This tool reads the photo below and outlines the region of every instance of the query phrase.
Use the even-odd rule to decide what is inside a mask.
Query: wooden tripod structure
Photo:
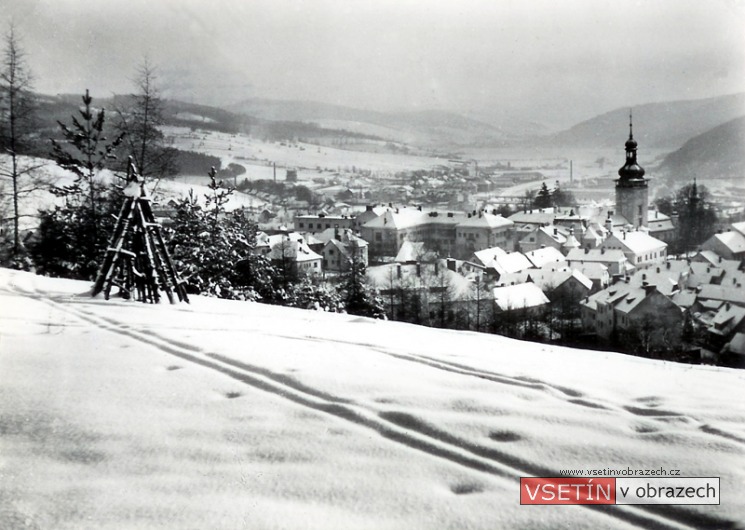
[[[92,297],[103,292],[106,300],[110,299],[110,293],[113,286],[117,286],[121,295],[126,298],[132,297],[145,303],[158,303],[160,299],[160,290],[164,291],[170,302],[175,303],[174,292],[180,301],[189,302],[182,280],[177,275],[161,233],[161,225],[155,221],[149,197],[130,157],[127,175],[127,184],[124,190],[125,197],[105,258],[94,285]]]

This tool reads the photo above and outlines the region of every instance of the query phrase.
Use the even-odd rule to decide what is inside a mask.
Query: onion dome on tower
[[[621,181],[634,180],[643,180],[646,171],[637,163],[637,143],[633,136],[633,127],[630,113],[630,120],[629,124],[630,130],[629,139],[625,142],[626,160],[624,166],[619,169],[618,173]]]
[[[630,112],[629,126],[630,130],[629,137],[625,144],[626,158],[625,164],[618,170],[619,178],[615,180],[616,204],[616,213],[624,218],[637,230],[647,226],[648,222],[648,179],[644,178],[645,170],[637,163],[637,143],[633,137],[632,117]]]

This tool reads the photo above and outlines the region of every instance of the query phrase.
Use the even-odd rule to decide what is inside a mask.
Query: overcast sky
[[[194,102],[231,103],[251,96],[314,100],[380,110],[440,108],[492,118],[503,113],[522,113],[534,119],[578,121],[613,108],[663,100],[699,98],[745,91],[745,3],[740,0],[514,0],[45,0],[0,0],[0,21],[5,29],[14,20],[36,79],[36,90],[47,93],[79,93],[88,87],[94,96],[133,91],[132,77],[145,54],[159,69],[159,82],[165,94]]]

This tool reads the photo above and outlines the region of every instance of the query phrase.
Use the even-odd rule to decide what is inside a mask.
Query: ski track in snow
[[[321,412],[374,431],[391,441],[452,463],[517,482],[521,476],[557,476],[557,470],[539,465],[490,447],[485,447],[456,436],[406,412],[371,410],[349,399],[331,394],[304,384],[289,376],[214,353],[210,353],[188,343],[165,337],[152,328],[140,332],[112,318],[102,316],[84,308],[93,304],[76,300],[72,305],[66,296],[55,296],[21,287],[11,278],[6,287],[11,293],[30,297],[107,331],[145,344],[189,362],[220,373],[245,384],[306,408]],[[374,345],[345,340],[310,336],[303,337],[250,330],[268,336],[302,341],[333,342],[374,351],[401,361],[415,363],[461,376],[474,377],[497,384],[522,387],[580,406],[614,411],[662,421],[681,417],[706,434],[744,445],[745,441],[738,436],[710,426],[682,414],[657,408],[658,403],[654,397],[638,399],[634,405],[620,406],[587,397],[582,392],[529,377],[514,377],[429,357],[425,355],[397,352]],[[597,511],[617,520],[650,529],[711,528],[737,528],[737,524],[702,513],[681,510],[676,505],[584,505],[586,509]]]

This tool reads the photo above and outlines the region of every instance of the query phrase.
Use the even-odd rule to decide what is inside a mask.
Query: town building
[[[553,247],[546,247],[523,253],[530,261],[535,268],[540,268],[549,265],[555,268],[566,265],[566,260],[564,255],[560,251]]]
[[[304,274],[311,275],[320,274],[322,271],[322,256],[313,251],[308,245],[306,240],[302,235],[295,233],[288,234],[279,234],[275,236],[269,236],[271,240],[271,249],[268,256],[274,266],[279,269],[281,274],[292,275],[300,275]]]
[[[514,223],[501,216],[479,211],[469,214],[466,219],[456,225],[456,256],[460,258],[466,258],[478,250],[497,246],[506,249],[511,239],[511,230]]]
[[[363,239],[357,236],[349,229],[334,229],[330,238],[327,230],[318,235],[320,240],[325,241],[320,251],[322,258],[322,263],[324,272],[343,272],[348,270],[354,260],[367,267],[368,263],[368,243]]]
[[[635,230],[637,231],[628,231],[614,232],[601,244],[600,248],[608,250],[621,250],[631,264],[638,268],[664,262],[666,258],[667,244],[651,236],[644,231]]]
[[[701,250],[708,250],[713,252],[727,260],[736,260],[741,262],[745,261],[745,222],[732,223],[728,230],[713,235],[701,245]]]
[[[332,228],[351,229],[355,227],[355,217],[344,215],[329,215],[323,212],[315,215],[299,215],[294,218],[294,227],[296,231],[313,233],[320,232],[324,230]]]
[[[595,263],[604,265],[611,276],[617,276],[624,275],[635,268],[630,264],[624,252],[619,249],[609,249],[600,247],[592,249],[588,248],[571,250],[566,256],[567,264],[571,267],[580,266],[590,263]]]
[[[534,311],[548,305],[550,301],[539,287],[533,283],[522,283],[520,284],[498,287],[493,288],[492,293],[495,304],[495,311],[498,313],[506,313],[514,311],[532,310]]]
[[[628,333],[645,335],[644,340],[650,343],[664,341],[673,342],[674,338],[680,334],[683,318],[683,311],[667,296],[663,294],[653,285],[639,287],[622,281],[588,297],[580,303],[582,321],[584,329],[606,340]]]

